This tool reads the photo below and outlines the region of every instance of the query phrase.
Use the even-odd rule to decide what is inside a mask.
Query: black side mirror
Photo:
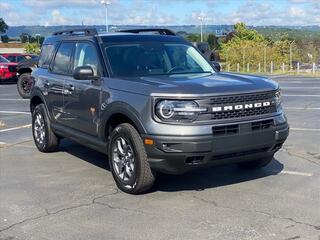
[[[218,72],[220,72],[221,68],[221,66],[218,62],[214,61],[211,61],[211,66]]]
[[[94,72],[91,66],[80,66],[75,69],[73,73],[73,77],[78,80],[92,80],[94,77]]]

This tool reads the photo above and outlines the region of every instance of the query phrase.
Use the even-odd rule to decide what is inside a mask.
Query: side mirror
[[[73,73],[73,77],[78,80],[92,80],[94,77],[94,72],[92,68],[93,67],[87,66],[80,66],[75,69]]]
[[[218,62],[214,61],[211,61],[211,66],[218,72],[220,72],[221,68],[221,66]]]

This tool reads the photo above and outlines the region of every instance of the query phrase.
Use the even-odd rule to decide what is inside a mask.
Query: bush
[[[39,54],[40,52],[40,48],[37,43],[26,43],[24,46],[26,53],[35,54]]]

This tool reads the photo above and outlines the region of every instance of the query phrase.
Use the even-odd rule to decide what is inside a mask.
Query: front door
[[[65,80],[64,91],[64,112],[67,118],[64,118],[65,123],[64,124],[71,128],[75,129],[94,136],[97,135],[97,126],[98,122],[100,100],[101,88],[99,80],[77,80],[73,78],[69,78]],[[91,66],[96,77],[100,76],[100,65],[96,47],[90,42],[77,42],[75,49],[73,67],[73,71],[76,67],[85,66]]]

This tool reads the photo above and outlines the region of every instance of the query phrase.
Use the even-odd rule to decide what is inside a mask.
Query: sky
[[[204,18],[204,24],[233,24],[240,21],[244,22],[248,25],[252,25],[256,26],[263,25],[320,25],[320,0],[209,0],[109,0],[108,11],[109,24],[122,25],[120,24],[133,25],[187,25],[189,24],[200,25],[199,15]],[[105,24],[105,9],[100,0],[0,0],[0,18],[3,18],[9,26],[32,25],[42,25],[46,26],[53,25],[101,25]]]

